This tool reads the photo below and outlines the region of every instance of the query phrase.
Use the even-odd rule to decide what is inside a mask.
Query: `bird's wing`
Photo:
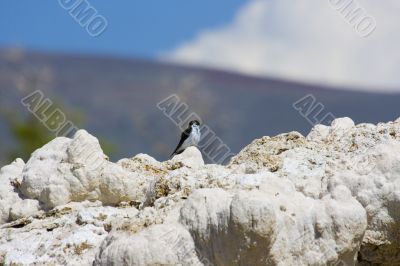
[[[191,128],[187,128],[186,130],[182,132],[181,136],[180,141],[173,153],[172,153],[170,157],[171,157],[175,154],[184,142],[189,136],[191,132]]]

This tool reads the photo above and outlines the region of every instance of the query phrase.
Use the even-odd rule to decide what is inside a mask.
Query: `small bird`
[[[190,121],[188,128],[183,132],[182,132],[180,141],[175,150],[171,155],[170,157],[174,157],[173,156],[181,153],[187,148],[190,146],[196,146],[200,140],[201,136],[200,129],[200,122],[196,120],[192,120],[194,121]]]

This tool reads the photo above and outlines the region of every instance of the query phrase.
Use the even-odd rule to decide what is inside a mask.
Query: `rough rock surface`
[[[355,125],[350,118],[335,119],[331,126],[316,125],[306,137],[296,132],[257,139],[235,156],[227,166],[205,165],[200,152],[194,146],[169,161],[159,162],[144,153],[112,164],[103,153],[96,138],[83,131],[78,131],[73,139],[57,138],[35,152],[26,164],[19,159],[0,170],[0,264],[15,265],[400,265],[400,119],[389,123]]]

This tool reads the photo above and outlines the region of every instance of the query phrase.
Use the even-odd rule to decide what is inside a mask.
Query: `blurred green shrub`
[[[6,150],[2,150],[2,154],[0,156],[3,156],[8,163],[18,158],[22,158],[26,162],[34,151],[47,143],[56,137],[53,132],[47,129],[40,120],[30,113],[24,114],[15,110],[0,109],[0,117],[5,123],[6,128],[12,137],[12,145]],[[84,117],[82,113],[76,110],[72,111],[70,109],[66,108],[59,103],[53,104],[52,109],[60,108],[60,110],[67,110],[65,113],[68,118],[75,123],[78,127],[83,128],[84,121]],[[99,141],[105,154],[111,156],[118,150],[116,146],[106,139],[100,137]]]

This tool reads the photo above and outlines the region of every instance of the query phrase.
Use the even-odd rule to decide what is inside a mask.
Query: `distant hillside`
[[[177,143],[180,130],[156,107],[157,103],[172,94],[177,94],[187,103],[191,110],[199,114],[205,123],[236,153],[246,144],[255,138],[266,135],[273,135],[294,130],[306,134],[311,127],[310,123],[293,108],[293,103],[308,94],[314,95],[317,101],[325,106],[324,113],[330,112],[337,117],[350,116],[357,122],[373,122],[393,120],[400,116],[400,95],[377,94],[327,88],[313,85],[301,84],[272,79],[260,79],[225,72],[179,66],[147,61],[73,55],[33,53],[13,53],[3,50],[0,54],[0,105],[26,114],[27,110],[20,104],[20,100],[27,92],[19,91],[27,80],[20,75],[40,77],[33,84],[44,91],[49,98],[62,101],[70,108],[78,110],[85,115],[85,128],[96,136],[103,136],[109,141],[117,145],[118,151],[112,159],[116,160],[122,157],[130,157],[141,152],[149,154],[160,160],[166,159]],[[0,120],[0,138],[7,140],[4,127]]]

